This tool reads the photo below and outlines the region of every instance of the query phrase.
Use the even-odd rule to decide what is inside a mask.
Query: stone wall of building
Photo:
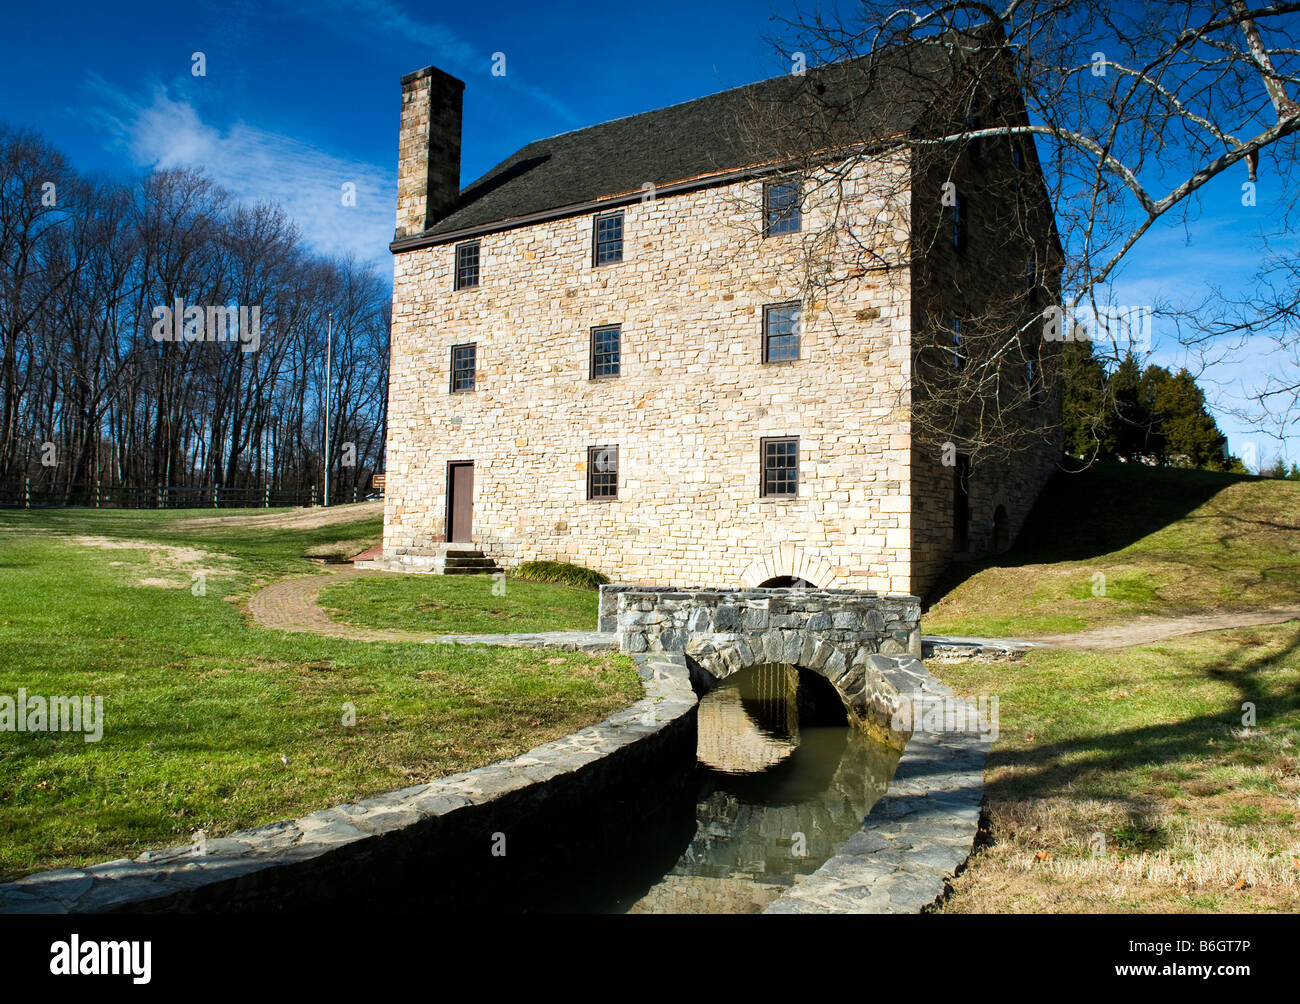
[[[912,284],[914,411],[911,464],[912,592],[924,597],[951,561],[984,557],[1013,543],[1048,478],[1057,470],[1061,457],[1061,374],[1058,344],[1041,341],[1042,311],[1059,300],[1059,246],[1051,227],[1050,208],[1040,204],[1035,179],[1027,159],[1018,170],[1008,140],[986,137],[974,159],[968,147],[937,153],[916,164],[912,216],[916,223]],[[955,454],[970,460],[967,551],[954,551]],[[965,377],[945,375],[927,367],[952,365],[950,322],[955,316],[964,319]],[[944,188],[949,182],[962,197],[965,245],[959,250],[952,245],[952,208],[943,201]],[[1000,506],[1005,514],[1003,538],[995,547],[994,516]],[[1035,361],[1035,388],[1031,394],[1026,356]],[[1034,262],[1033,282],[1027,282],[1025,264]],[[954,381],[945,397],[945,378]]]
[[[905,267],[838,282],[828,296],[808,289],[806,259],[832,208],[825,203],[806,206],[804,233],[763,238],[760,226],[761,183],[755,180],[629,203],[624,209],[624,261],[593,267],[591,213],[481,236],[479,286],[453,291],[453,244],[399,253],[395,261],[384,552],[390,558],[428,553],[444,538],[449,462],[475,462],[473,541],[507,568],[535,558],[579,562],[625,582],[703,586],[755,585],[772,576],[793,575],[821,586],[908,592],[911,587],[910,429],[905,408],[909,368],[910,299]],[[799,491],[796,499],[760,498],[760,440],[776,436],[799,436]],[[762,362],[763,307],[792,300],[805,302],[799,360],[773,364]],[[615,445],[619,451],[618,500],[587,500],[588,448]],[[590,379],[590,333],[593,326],[622,325],[621,375],[612,379]],[[463,342],[476,344],[477,376],[473,392],[450,393],[450,348]],[[864,176],[849,181],[841,211],[878,214]],[[905,245],[880,249],[887,255],[902,255]]]

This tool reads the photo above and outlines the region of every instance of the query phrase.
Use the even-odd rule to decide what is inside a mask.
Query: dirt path
[[[174,527],[186,529],[244,527],[275,529],[312,529],[325,526],[353,522],[383,516],[383,500],[325,507],[318,506],[287,513],[193,518],[177,522]]]
[[[255,622],[264,627],[287,632],[306,633],[358,641],[426,642],[430,634],[396,630],[372,630],[333,622],[318,604],[319,592],[325,584],[358,577],[385,573],[344,566],[322,574],[284,580],[271,584],[253,595],[249,602],[249,610]]]
[[[1134,645],[1149,644],[1184,635],[1242,627],[1282,623],[1294,619],[1300,619],[1300,607],[1285,607],[1254,611],[1188,615],[1177,617],[1141,617],[1127,622],[1075,633],[1037,636],[1029,637],[1024,640],[1052,647],[1097,650],[1122,648]]]

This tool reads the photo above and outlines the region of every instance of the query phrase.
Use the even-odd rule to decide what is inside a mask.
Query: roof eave
[[[454,242],[488,234],[619,207],[646,200],[647,190],[638,189],[582,202],[555,207],[516,217],[511,217],[435,234],[426,232],[396,239],[389,244],[389,251],[395,254]],[[856,153],[875,145],[887,147],[895,145],[899,137],[892,137],[886,140],[869,142],[833,151],[822,151],[796,159],[750,165],[740,168],[683,179],[655,187],[653,198],[676,195],[778,172],[810,158],[831,160]]]

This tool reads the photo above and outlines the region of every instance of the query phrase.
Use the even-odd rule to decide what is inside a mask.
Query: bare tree
[[[1262,171],[1274,175],[1283,194],[1275,216],[1288,227],[1294,207],[1295,134],[1300,127],[1299,4],[1165,0],[1109,5],[1082,0],[1012,0],[1006,3],[948,2],[908,6],[864,0],[849,18],[813,15],[784,23],[777,43],[796,65],[819,66],[764,107],[761,90],[747,113],[756,158],[796,177],[818,179],[804,193],[811,205],[859,168],[888,180],[887,163],[901,159],[912,165],[878,201],[907,202],[912,214],[847,212],[830,224],[840,232],[841,261],[826,256],[827,234],[809,235],[810,286],[921,262],[932,264],[916,276],[936,351],[918,358],[911,391],[920,427],[938,437],[963,436],[977,448],[1000,450],[1036,426],[1034,369],[1049,387],[1063,365],[1053,340],[1087,337],[1103,357],[1116,362],[1133,346],[1133,334],[1100,298],[1120,266],[1161,219],[1193,224],[1199,190],[1220,174],[1239,172],[1247,205]],[[934,254],[951,232],[982,244],[964,267],[949,267],[952,256]],[[946,181],[970,196],[968,213],[941,201]],[[1235,321],[1253,331],[1279,317],[1277,311]],[[1084,332],[1071,322],[1085,307],[1098,319]],[[1064,307],[1055,329],[1042,314],[1056,302]],[[1275,399],[1294,392],[1299,381],[1271,388]],[[965,317],[951,307],[954,298],[970,305]],[[1025,280],[1018,293],[1013,286],[1023,260]],[[903,240],[892,238],[902,218]],[[955,365],[942,365],[945,348]]]
[[[325,315],[334,313],[336,330],[331,457],[339,460],[346,442],[348,467],[330,483],[349,494],[381,468],[387,385],[388,293],[373,269],[353,261],[327,261],[311,255],[283,211],[272,205],[240,206],[196,170],[156,171],[130,182],[80,179],[38,136],[0,128],[0,421],[0,501],[14,500],[27,480],[44,497],[84,503],[98,487],[218,489],[268,487],[305,494],[323,479]],[[260,340],[255,352],[203,338],[156,339],[156,311],[179,301],[220,319],[241,305],[260,311]]]
[[[66,205],[59,202],[60,189],[66,200],[71,194],[73,177],[63,158],[34,134],[14,131],[0,124],[0,479],[13,472],[19,460],[21,419],[26,397],[39,363],[39,353],[32,339],[36,321],[71,274],[69,262],[50,262],[47,256],[52,234],[66,217]]]

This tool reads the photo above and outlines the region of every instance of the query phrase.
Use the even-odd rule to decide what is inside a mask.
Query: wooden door
[[[472,542],[472,522],[474,469],[473,462],[449,464],[448,491],[448,542]]]

